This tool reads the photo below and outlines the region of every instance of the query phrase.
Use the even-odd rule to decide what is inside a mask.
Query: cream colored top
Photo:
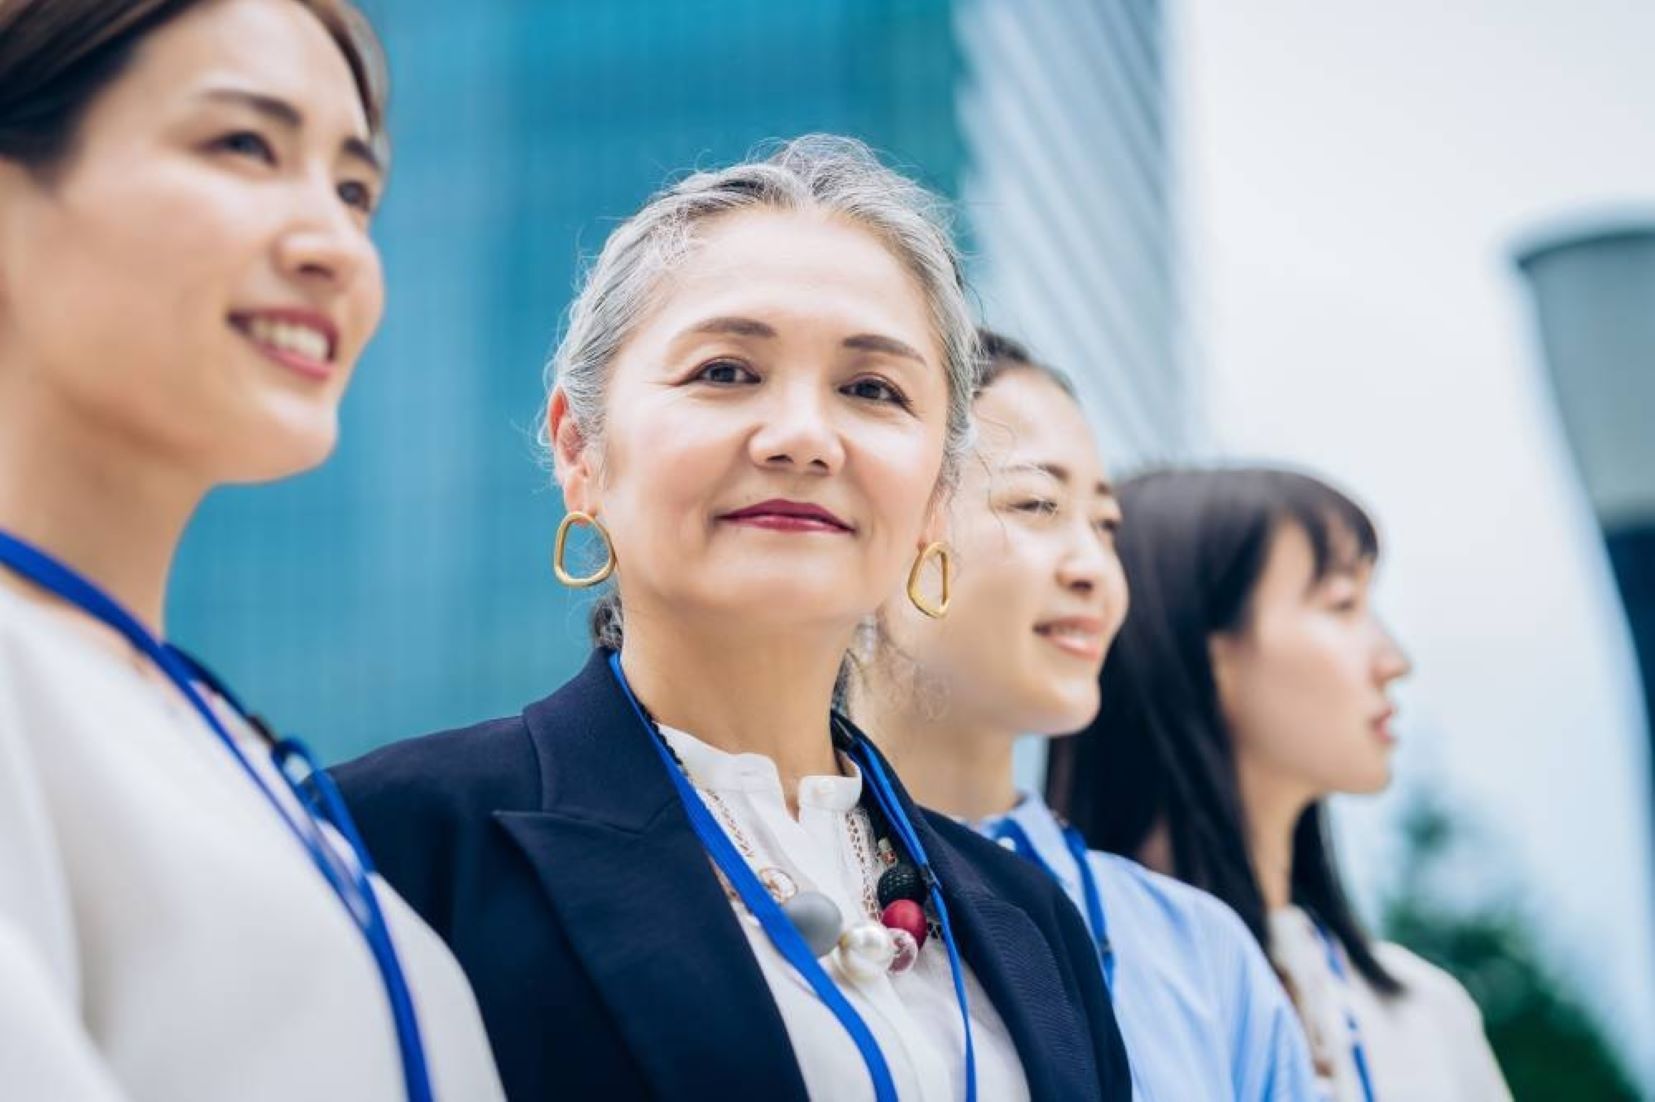
[[[818,891],[835,901],[847,923],[870,920],[864,894],[875,882],[873,841],[867,815],[858,805],[862,789],[861,775],[805,777],[799,783],[797,820],[787,810],[777,768],[770,758],[754,753],[730,754],[703,743],[684,731],[664,726],[661,730],[722,828],[733,836],[730,819],[756,856],[755,869],[774,865],[790,875],[802,890]],[[876,1039],[889,1066],[898,1096],[907,1102],[954,1102],[965,1097],[963,1029],[948,957],[940,938],[929,938],[910,971],[854,983],[827,969]],[[810,1097],[850,1102],[874,1097],[866,1066],[848,1033],[738,901],[732,901],[788,1032]],[[985,992],[967,967],[965,977],[975,1049],[979,1099],[1005,1102],[1030,1097],[1014,1042]]]
[[[179,1102],[352,1100],[402,1102],[406,1094],[394,1026],[380,975],[356,926],[291,832],[184,698],[138,658],[101,645],[65,612],[42,605],[0,582],[0,1094],[20,1102],[99,1102],[122,1099]],[[446,947],[386,884],[375,885],[415,1001],[435,1094],[448,1102],[500,1099],[503,1095],[471,990]],[[267,748],[239,721],[231,727],[251,760],[270,769]]]
[[[1462,986],[1445,972],[1398,945],[1380,942],[1375,947],[1376,956],[1404,987],[1403,993],[1388,997],[1378,994],[1351,966],[1340,945],[1335,948],[1345,979],[1335,973],[1325,944],[1308,914],[1296,907],[1286,907],[1269,915],[1274,960],[1291,981],[1319,1074],[1318,1085],[1325,1098],[1340,1102],[1365,1102],[1355,1060],[1350,1020],[1354,1019],[1378,1102],[1499,1102],[1512,1098],[1483,1032],[1480,1012]]]

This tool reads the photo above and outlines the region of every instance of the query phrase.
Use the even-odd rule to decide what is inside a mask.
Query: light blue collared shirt
[[[1279,981],[1259,946],[1236,914],[1211,895],[1113,854],[1091,851],[1088,856],[1105,919],[1111,963],[1111,996],[1130,1061],[1135,1098],[1156,1102],[1317,1100],[1318,1096],[1302,1029]],[[991,838],[1006,820],[1013,821],[1085,917],[1087,910],[1082,874],[1055,815],[1041,799],[1028,794],[1009,816],[971,825]]]

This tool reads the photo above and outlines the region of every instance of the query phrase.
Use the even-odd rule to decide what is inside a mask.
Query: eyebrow
[[[913,360],[923,365],[927,362],[922,354],[906,343],[890,337],[873,334],[860,334],[845,338],[841,345],[848,349],[885,354]]]
[[[203,95],[206,99],[247,107],[286,129],[297,131],[303,129],[304,117],[294,105],[280,98],[260,93],[231,88],[208,89]],[[367,139],[353,135],[341,141],[341,152],[350,157],[363,163],[377,174],[384,174],[384,165]]]
[[[1043,473],[1066,485],[1072,480],[1068,469],[1059,464],[1045,462],[1015,464],[1007,468],[1008,471],[1029,471]],[[1101,496],[1112,498],[1116,496],[1114,486],[1106,480],[1099,479],[1094,487],[1094,492]]]
[[[692,327],[690,332],[748,337],[760,339],[774,339],[779,335],[774,327],[755,319],[732,316],[722,316],[705,320]],[[847,336],[841,343],[842,347],[850,350],[880,353],[911,359],[921,364],[927,363],[922,354],[906,343],[891,337],[868,333]]]

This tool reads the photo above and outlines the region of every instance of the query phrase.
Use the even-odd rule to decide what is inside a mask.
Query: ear
[[[596,464],[589,440],[571,413],[565,391],[560,385],[553,392],[547,411],[547,435],[552,447],[555,474],[567,509],[596,515],[598,510]]]

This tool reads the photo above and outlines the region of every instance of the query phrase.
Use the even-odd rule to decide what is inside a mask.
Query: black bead
[[[881,876],[877,885],[877,894],[879,905],[882,910],[896,900],[908,900],[922,904],[926,896],[926,888],[918,870],[913,864],[902,861],[887,869]]]

